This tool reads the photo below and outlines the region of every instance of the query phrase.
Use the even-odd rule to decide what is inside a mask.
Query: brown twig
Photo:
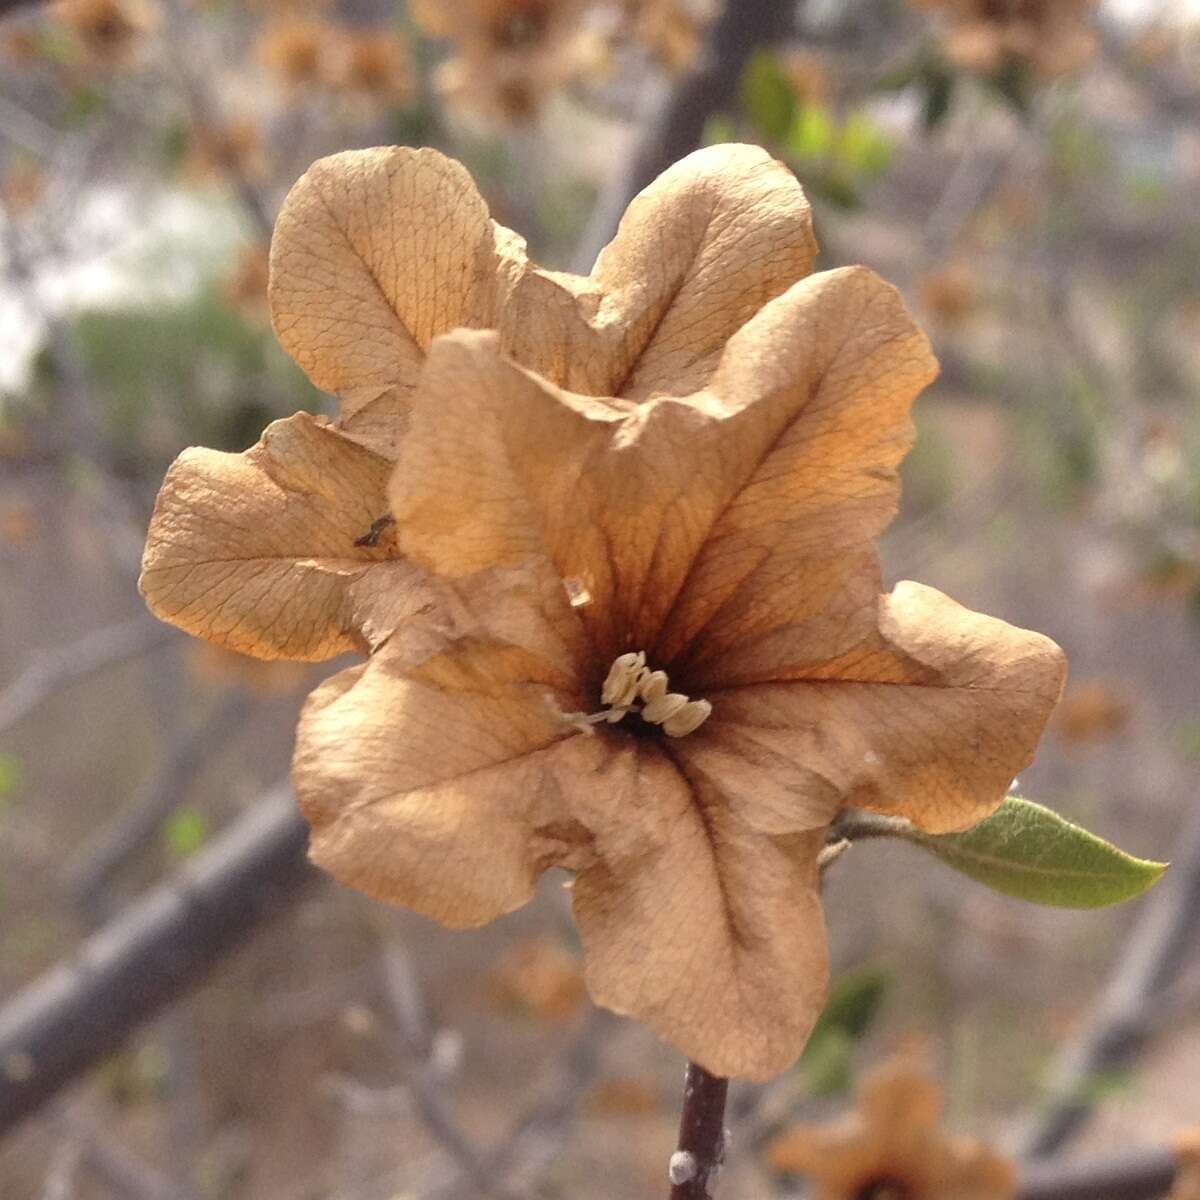
[[[1177,1169],[1174,1155],[1168,1147],[1161,1147],[1078,1161],[1052,1161],[1027,1164],[1022,1171],[1016,1200],[1157,1200],[1171,1189]]]
[[[724,1161],[726,1147],[725,1110],[729,1080],[711,1074],[696,1063],[689,1061],[686,1071],[678,1148],[671,1158],[669,1166],[670,1200],[710,1200],[713,1183]]]

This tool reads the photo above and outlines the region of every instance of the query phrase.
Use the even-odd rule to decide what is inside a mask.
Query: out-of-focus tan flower
[[[261,32],[255,48],[256,57],[263,67],[289,88],[300,88],[320,83],[324,73],[324,58],[339,34],[338,27],[322,20],[300,17],[276,19]]]
[[[33,540],[37,532],[38,525],[35,510],[31,503],[20,501],[0,503],[0,544],[12,546],[23,545]]]
[[[196,639],[188,644],[187,664],[194,679],[208,687],[241,689],[263,698],[294,693],[305,683],[308,669],[301,663],[282,661],[265,661],[231,651],[219,645]]]
[[[536,937],[521,941],[510,947],[493,967],[489,979],[493,995],[503,1006],[515,1008],[523,1014],[551,1023],[566,1022],[579,1011],[586,998],[582,966],[577,957],[551,938]]]
[[[917,296],[922,309],[932,317],[946,326],[959,326],[976,310],[978,303],[978,287],[975,273],[966,262],[956,261],[939,265],[921,276],[917,284]]]
[[[767,1160],[774,1170],[803,1175],[812,1183],[814,1200],[859,1200],[864,1197],[892,1200],[1008,1200],[1016,1194],[1016,1173],[1012,1164],[975,1139],[946,1136],[938,1126],[942,1103],[941,1092],[909,1054],[881,1066],[864,1081],[859,1091],[857,1110],[836,1123],[821,1127],[797,1126],[785,1132],[767,1147]]]
[[[450,103],[481,118],[523,122],[535,115],[546,98],[570,81],[598,67],[605,59],[602,40],[587,28],[584,19],[588,10],[587,0],[464,0],[451,6],[440,0],[410,0],[410,15],[428,36],[453,41],[454,53],[437,71],[437,86]]]
[[[660,1111],[663,1107],[663,1098],[661,1090],[653,1079],[622,1076],[605,1078],[597,1082],[588,1094],[585,1103],[586,1111],[597,1116],[642,1116]]]
[[[196,125],[190,131],[188,149],[183,168],[184,175],[197,182],[224,181],[231,173],[252,179],[261,177],[265,169],[265,156],[259,124],[254,118],[246,115],[232,118],[222,126]]]
[[[409,48],[405,40],[395,31],[375,30],[362,31],[344,30],[338,43],[328,81],[334,88],[353,97],[388,103],[403,102],[415,94],[415,80]]]
[[[792,48],[782,54],[780,60],[783,71],[799,102],[804,106],[823,107],[828,104],[833,90],[831,84],[829,63],[825,56],[813,50]]]
[[[0,52],[8,61],[21,65],[28,65],[39,60],[42,56],[41,41],[33,28],[21,24],[13,28],[5,29],[0,35]]]
[[[1107,680],[1098,678],[1079,682],[1068,688],[1055,714],[1054,729],[1065,741],[1076,743],[1091,743],[1109,740],[1127,725],[1132,711],[1129,702],[1121,696],[1119,689]]]
[[[186,451],[164,482],[148,539],[141,587],[155,611],[194,633],[268,657],[325,658],[347,647],[375,648],[368,664],[336,675],[310,697],[298,733],[294,777],[318,862],[345,883],[458,927],[480,925],[526,902],[548,866],[574,870],[573,900],[593,999],[643,1020],[715,1073],[765,1078],[795,1060],[823,1003],[827,962],[815,864],[829,822],[846,804],[902,814],[931,832],[967,827],[996,809],[1031,753],[1062,685],[1063,655],[1049,640],[964,609],[932,589],[908,582],[883,595],[873,539],[896,512],[898,465],[911,441],[910,404],[937,368],[893,289],[861,267],[809,275],[814,249],[808,206],[791,173],[756,147],[718,146],[683,159],[637,198],[588,279],[541,271],[528,262],[521,239],[493,223],[465,171],[431,151],[358,151],[318,162],[288,196],[273,240],[271,302],[277,335],[315,383],[343,401],[337,424],[302,416],[274,424],[246,455]]]
[[[1200,1200],[1200,1126],[1184,1131],[1177,1135],[1174,1141],[1174,1148],[1178,1166],[1177,1174],[1171,1192],[1166,1200]]]
[[[268,315],[267,296],[269,277],[269,249],[265,244],[250,243],[240,249],[231,272],[225,282],[224,290],[229,303],[243,315],[253,320],[264,318]]]
[[[126,61],[131,51],[146,25],[146,12],[123,0],[58,0],[52,10],[53,17],[66,28],[89,57],[99,63],[114,65]]]
[[[20,216],[35,208],[45,194],[46,180],[45,172],[35,161],[19,158],[0,175],[0,202],[11,215]]]
[[[624,0],[624,6],[634,37],[672,71],[684,71],[693,64],[702,45],[708,26],[716,19],[723,7],[721,0]]]
[[[1026,64],[1041,78],[1048,79],[1073,71],[1089,62],[1096,54],[1097,40],[1088,20],[1097,0],[909,0],[913,7],[937,11],[946,23],[943,45],[949,59],[966,70],[995,75],[1014,62]]]

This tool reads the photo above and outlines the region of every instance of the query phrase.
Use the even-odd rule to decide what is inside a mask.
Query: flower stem
[[[671,1159],[670,1168],[671,1189],[670,1200],[710,1200],[712,1184],[724,1160],[726,1139],[724,1122],[728,1080],[711,1074],[694,1062],[689,1062],[686,1071],[678,1149]]]

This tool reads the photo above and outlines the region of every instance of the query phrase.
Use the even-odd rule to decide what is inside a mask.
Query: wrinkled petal
[[[811,271],[816,249],[809,206],[795,175],[757,146],[718,145],[690,154],[666,171],[631,202],[614,239],[602,252],[589,278],[531,271],[520,282],[500,323],[505,353],[552,381],[581,393],[641,400],[655,393],[684,396],[706,385],[729,338],[768,302]]]
[[[498,329],[506,354],[560,385],[588,394],[644,398],[654,392],[684,395],[706,383],[728,338],[762,306],[810,271],[815,250],[809,207],[795,176],[759,148],[733,145],[701,150],[672,167],[633,201],[616,236],[588,278],[536,270],[526,262],[523,239],[489,220],[486,206],[465,169],[434,151],[398,148],[351,151],[318,161],[293,188],[283,206],[272,244],[270,296],[274,323],[281,342],[319,387],[339,395],[344,429],[383,453],[393,454],[423,356],[434,336],[458,327]]]
[[[465,168],[435,151],[388,148],[346,152],[316,162],[291,189],[278,219],[272,243],[270,297],[273,322],[279,340],[317,386],[338,395],[342,403],[340,418],[343,428],[384,453],[391,453],[428,344],[438,334],[461,326],[491,326],[507,269],[523,261],[523,244],[508,234],[501,250],[485,204]]]
[[[799,1055],[824,1002],[827,983],[827,956],[815,865],[822,834],[770,839],[747,826],[731,812],[727,798],[703,784],[691,784],[656,746],[603,736],[572,741],[559,762],[577,784],[566,798],[575,819],[591,831],[593,861],[580,869],[573,888],[574,911],[584,946],[588,988],[596,1002],[647,1023],[682,1052],[718,1075],[766,1079],[789,1066]]]
[[[571,857],[562,837],[582,838],[553,819],[559,809],[552,765],[571,730],[554,717],[545,697],[562,679],[526,652],[492,643],[457,641],[429,657],[389,643],[364,666],[338,674],[315,691],[307,702],[298,728],[293,777],[300,806],[312,829],[310,857],[340,881],[378,899],[405,906],[456,928],[481,925],[527,902],[543,869]]]
[[[386,510],[385,485],[391,465],[315,418],[301,414],[270,425],[257,445],[245,453],[231,454],[196,448],[185,451],[173,465],[159,494],[147,539],[139,587],[157,616],[211,642],[257,657],[320,660],[377,645],[403,621],[433,606],[430,584],[418,570],[398,557],[392,530],[383,527],[374,546],[359,544]]]
[[[578,608],[604,669],[622,651],[647,649],[656,667],[684,660],[680,678],[694,690],[714,679],[735,681],[820,662],[860,642],[872,626],[879,578],[868,539],[890,518],[896,503],[895,466],[911,439],[907,408],[935,369],[928,348],[890,287],[862,268],[811,277],[774,302],[731,342],[710,390],[685,398],[660,397],[633,407],[564,392],[498,356],[495,337],[461,332],[436,342],[423,376],[421,396],[390,493],[406,553],[439,575],[462,579],[496,565],[549,564],[563,580],[575,580],[593,601]],[[695,670],[684,653],[699,634]]]
[[[709,693],[715,716],[679,752],[716,779],[729,772],[729,752],[745,754],[752,765],[762,759],[777,781],[752,819],[768,830],[809,829],[813,805],[820,800],[904,816],[931,833],[967,828],[991,814],[1003,800],[1014,777],[1032,761],[1038,740],[1066,679],[1064,654],[1050,639],[963,608],[934,589],[907,581],[879,600],[877,633],[860,647],[790,683],[757,685]],[[794,795],[794,807],[789,813],[787,793]]]

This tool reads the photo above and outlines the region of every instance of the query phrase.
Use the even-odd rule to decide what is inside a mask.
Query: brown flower
[[[717,16],[724,5],[718,0],[623,0],[634,37],[672,71],[683,71],[692,65],[701,47],[707,27]]]
[[[1111,682],[1100,677],[1076,683],[1068,689],[1055,716],[1054,729],[1065,741],[1077,744],[1103,742],[1115,736],[1128,724],[1131,714],[1131,705],[1121,694],[1120,689]]]
[[[986,74],[997,74],[1013,63],[1025,63],[1044,80],[1081,68],[1096,55],[1097,44],[1094,32],[1088,27],[1088,17],[1097,0],[910,0],[914,7],[937,10],[946,22],[943,45],[949,59],[965,69]]]
[[[416,90],[408,44],[398,34],[388,31],[361,31],[345,30],[339,41],[335,61],[328,80],[333,87],[354,97],[387,102],[400,102],[410,99]]]
[[[898,1057],[869,1076],[860,1088],[856,1112],[826,1127],[797,1126],[781,1135],[767,1149],[768,1162],[775,1170],[804,1175],[815,1185],[814,1200],[1007,1200],[1016,1193],[1016,1174],[1012,1165],[975,1139],[945,1136],[937,1126],[942,1104],[941,1091],[909,1057]]]
[[[600,42],[583,24],[588,0],[464,0],[451,6],[440,0],[410,0],[410,14],[428,36],[452,40],[455,52],[437,71],[437,87],[450,102],[475,115],[518,122],[533,117],[549,94],[599,64],[603,57]]]
[[[1167,1200],[1200,1200],[1200,1126],[1183,1131],[1173,1140],[1178,1169],[1172,1189]]]
[[[893,289],[861,267],[807,276],[814,249],[807,206],[793,177],[758,149],[722,146],[686,158],[638,198],[587,280],[535,269],[514,234],[493,224],[463,171],[432,152],[362,151],[319,162],[289,196],[273,244],[271,301],[278,336],[314,380],[343,399],[337,426],[302,416],[276,423],[246,456],[187,451],[165,481],[148,540],[142,588],[156,611],[193,632],[266,656],[325,657],[350,646],[377,647],[368,665],[338,674],[310,697],[299,730],[294,776],[318,861],[347,884],[457,926],[479,925],[526,902],[547,866],[570,868],[590,991],[597,1002],[643,1019],[715,1073],[766,1077],[791,1063],[803,1045],[825,994],[826,959],[815,866],[827,824],[845,804],[901,813],[931,831],[966,827],[994,810],[1029,757],[1062,684],[1062,653],[1048,640],[974,613],[915,583],[882,596],[873,540],[896,510],[897,466],[912,438],[907,409],[936,366]]]
[[[89,57],[100,63],[111,64],[124,62],[142,30],[143,24],[134,9],[122,0],[59,0],[52,11],[57,20],[69,30]]]
[[[263,30],[255,48],[256,56],[264,68],[289,88],[300,88],[318,83],[322,80],[324,56],[338,32],[337,26],[325,21],[293,17],[275,21]]]
[[[551,938],[537,937],[523,940],[508,948],[490,972],[491,991],[501,1004],[545,1022],[559,1023],[569,1020],[578,1012],[586,997],[582,969],[577,957]]]

